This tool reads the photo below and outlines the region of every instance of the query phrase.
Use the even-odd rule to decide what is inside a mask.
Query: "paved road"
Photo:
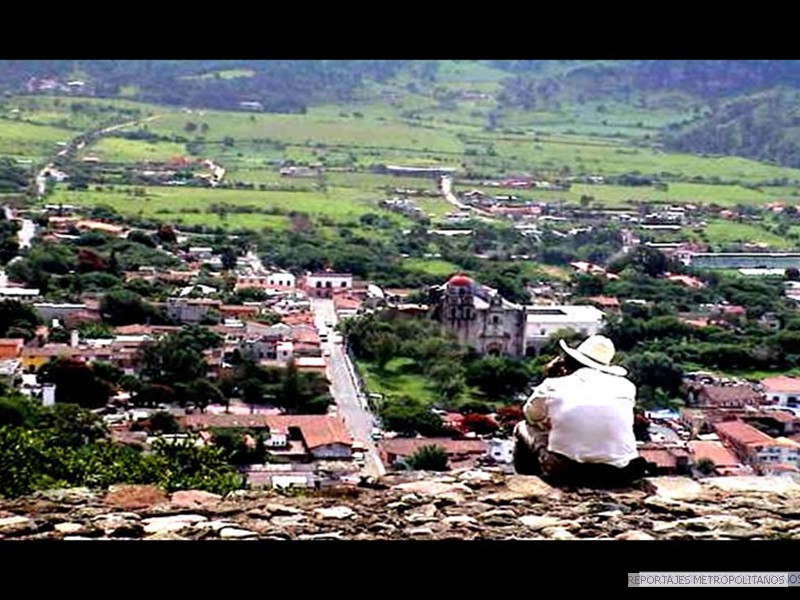
[[[364,471],[367,475],[378,476],[385,474],[385,469],[378,455],[376,447],[370,437],[375,419],[359,396],[354,377],[353,367],[341,343],[329,341],[323,344],[323,350],[330,351],[328,371],[328,376],[331,383],[331,391],[339,411],[347,426],[354,440],[363,443],[368,450],[365,454],[365,466]],[[311,306],[317,328],[321,331],[327,330],[326,322],[337,324],[337,319],[332,300],[311,298]]]
[[[36,231],[35,223],[29,219],[21,219],[21,227],[18,233],[18,241],[20,249],[29,248],[31,245],[31,241],[35,235]],[[3,207],[6,220],[15,220],[16,216],[11,208],[7,205]]]

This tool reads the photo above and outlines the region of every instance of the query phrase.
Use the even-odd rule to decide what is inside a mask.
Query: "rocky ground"
[[[288,495],[265,491],[240,491],[226,497],[195,491],[176,492],[170,496],[151,486],[119,486],[103,492],[80,488],[43,491],[24,498],[0,501],[0,539],[143,539],[166,540],[236,539],[288,540],[487,539],[608,539],[631,540],[674,539],[800,539],[800,486],[783,477],[734,477],[709,479],[699,482],[684,478],[651,478],[625,490],[554,489],[536,477],[501,474],[487,469],[443,473],[410,473],[386,477],[365,487],[344,487]]]

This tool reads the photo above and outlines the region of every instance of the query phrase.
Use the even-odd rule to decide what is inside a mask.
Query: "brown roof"
[[[689,449],[693,455],[695,462],[705,458],[710,460],[718,467],[734,467],[741,463],[734,454],[720,442],[710,441],[690,441],[688,444]]]
[[[659,467],[666,468],[675,468],[677,465],[676,457],[666,449],[640,449],[639,452],[640,456],[650,463],[652,463]]]
[[[599,296],[594,296],[592,297],[586,298],[591,301],[604,307],[612,308],[619,307],[620,305],[619,299],[615,297]]]
[[[487,443],[483,440],[475,439],[459,440],[455,440],[448,438],[395,438],[387,440],[382,440],[377,444],[381,452],[401,456],[407,456],[413,453],[421,447],[429,445],[433,445],[440,446],[448,455],[453,454],[482,454],[486,452],[488,447]]]
[[[766,378],[760,382],[764,387],[766,393],[800,393],[800,378],[781,375],[781,376]]]
[[[278,431],[287,431],[289,427],[296,427],[300,429],[308,449],[312,449],[326,445],[337,444],[352,445],[352,439],[347,430],[343,421],[336,417],[325,415],[265,415],[261,414],[245,415],[223,414],[194,414],[185,416],[186,426],[199,428],[208,427],[229,428],[236,427],[267,428]]]
[[[717,433],[738,443],[744,445],[773,445],[776,441],[769,436],[755,428],[741,421],[729,421],[715,424],[714,427]]]
[[[16,358],[20,356],[24,345],[25,340],[21,338],[0,338],[0,359]]]
[[[743,404],[760,404],[761,396],[751,388],[747,386],[704,386],[700,391],[699,396],[704,396],[709,403],[718,405]]]
[[[295,342],[319,345],[320,341],[318,332],[312,327],[305,327],[301,326],[292,328],[292,340]]]
[[[281,319],[283,323],[289,325],[312,324],[314,323],[313,315],[309,312],[302,312],[285,315]]]

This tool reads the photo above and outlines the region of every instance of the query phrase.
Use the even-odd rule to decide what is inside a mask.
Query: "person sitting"
[[[595,487],[614,487],[626,485],[645,474],[645,461],[638,454],[634,432],[634,413],[636,386],[626,378],[627,370],[611,363],[615,353],[613,342],[605,336],[593,335],[584,340],[577,348],[571,348],[561,339],[560,346],[564,353],[546,365],[546,379],[535,388],[523,407],[525,419],[515,427],[514,467],[518,473],[540,475],[554,485],[581,485]]]

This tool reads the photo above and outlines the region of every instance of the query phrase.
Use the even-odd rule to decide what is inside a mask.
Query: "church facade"
[[[510,302],[501,296],[497,290],[479,284],[465,275],[459,274],[452,277],[444,284],[433,289],[436,299],[434,315],[444,329],[454,334],[461,343],[472,347],[478,354],[505,355],[519,357],[526,355],[526,332],[527,312],[525,306]]]

